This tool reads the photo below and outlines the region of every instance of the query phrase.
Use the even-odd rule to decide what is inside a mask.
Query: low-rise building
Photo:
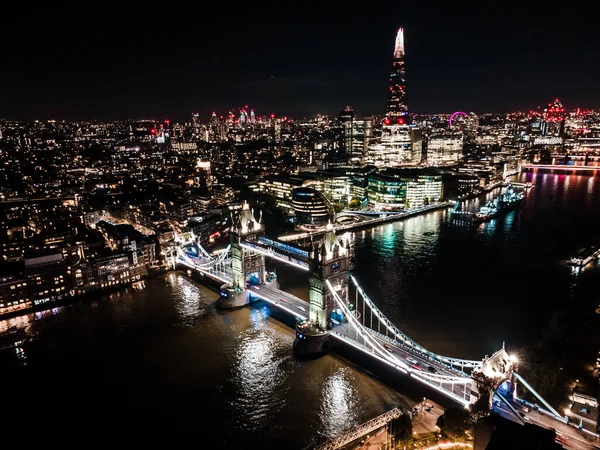
[[[369,177],[367,192],[369,207],[378,211],[397,210],[422,206],[441,200],[443,191],[442,176],[436,173],[416,170],[397,169],[378,174],[374,174]]]
[[[29,298],[31,299],[33,306],[61,299],[70,294],[72,285],[71,268],[67,263],[61,251],[54,251],[42,256],[27,258],[24,259],[25,276],[29,290]]]
[[[596,433],[598,429],[598,399],[591,396],[575,393],[573,395],[573,402],[571,406],[567,411],[568,419],[573,422],[583,429]]]

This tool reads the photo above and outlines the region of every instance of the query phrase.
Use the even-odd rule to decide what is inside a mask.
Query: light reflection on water
[[[292,355],[293,329],[272,319],[270,307],[261,305],[221,312],[213,305],[219,295],[176,272],[146,280],[146,289],[120,292],[100,297],[91,297],[64,307],[1,322],[4,328],[11,324],[30,325],[33,339],[19,360],[14,354],[0,354],[1,374],[13,379],[13,389],[5,399],[7,403],[25,410],[35,403],[37,412],[50,421],[55,404],[64,405],[81,417],[89,417],[107,405],[117,404],[134,408],[123,414],[160,422],[160,429],[169,434],[174,422],[193,430],[200,436],[218,435],[223,448],[300,449],[343,432],[346,428],[368,420],[394,407],[405,407],[409,404],[401,394],[330,355],[314,361],[299,361]],[[44,402],[40,403],[31,387],[39,383],[40,374],[44,374],[44,384],[61,388],[45,391]],[[125,431],[138,438],[138,428],[132,427]],[[112,416],[119,414],[121,409],[112,409]]]
[[[303,448],[317,437],[330,437],[405,402],[398,393],[338,359],[328,356],[315,361],[301,362],[292,357],[293,330],[271,319],[269,308],[254,307],[220,312],[212,304],[219,295],[193,282],[183,275],[172,273],[147,281],[145,290],[89,299],[48,313],[32,314],[0,322],[5,330],[12,324],[32,328],[34,339],[27,351],[27,368],[15,370],[2,355],[3,376],[11,377],[20,402],[43,407],[31,388],[43,373],[47,384],[62,387],[44,392],[50,409],[40,414],[48,420],[57,404],[74,405],[85,391],[97,401],[137,401],[150,399],[160,420],[167,421],[172,413],[186,415],[194,407],[193,423],[186,422],[198,435],[215,434],[222,438],[223,448]],[[576,250],[598,240],[595,224],[600,222],[600,193],[590,188],[596,181],[572,178],[567,191],[562,175],[542,174],[522,179],[536,183],[519,210],[473,230],[451,226],[445,210],[351,234],[353,270],[360,284],[393,322],[426,347],[443,354],[477,358],[498,348],[505,339],[507,344],[524,345],[541,333],[554,311],[563,306],[592,304],[597,307],[598,267],[589,267],[575,281],[563,262]],[[295,294],[307,298],[307,280],[294,270],[277,267],[282,281]],[[76,384],[73,374],[85,382],[83,386]]]
[[[257,326],[261,320],[266,321],[268,316],[259,310],[255,310],[250,313],[253,327],[244,331],[238,344],[233,372],[233,378],[238,394],[233,401],[232,407],[238,423],[241,428],[251,430],[257,430],[269,428],[271,416],[279,411],[285,404],[287,393],[286,381],[289,374],[288,360],[291,356],[289,351],[292,343],[292,338],[283,339],[265,326],[261,328]]]
[[[356,425],[359,418],[357,405],[360,398],[360,393],[356,392],[350,380],[351,374],[347,368],[340,368],[334,373],[330,374],[323,386],[322,391],[323,401],[321,407],[320,415],[323,425],[321,433],[328,437],[332,437],[339,434],[340,430],[344,430]]]

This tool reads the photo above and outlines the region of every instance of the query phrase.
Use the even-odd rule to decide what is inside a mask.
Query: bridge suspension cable
[[[368,305],[372,316],[374,314],[378,322],[378,328],[382,325],[386,328],[386,335],[389,331],[397,342],[398,341],[404,344],[431,358],[435,359],[451,366],[459,366],[464,369],[465,368],[482,367],[482,361],[467,360],[443,356],[441,356],[429,351],[420,345],[395,326],[377,307],[360,286],[354,276],[349,275],[358,292],[363,300],[363,311],[364,309],[364,304]],[[363,320],[364,318],[364,310],[363,312]]]
[[[422,382],[452,398],[464,405],[469,403],[466,397],[468,394],[467,388],[473,382],[470,378],[463,376],[458,376],[439,374],[413,370],[405,362],[400,360],[393,354],[386,350],[383,346],[373,335],[374,331],[367,328],[358,320],[335,290],[330,281],[326,280],[325,282],[339,308],[357,333],[357,338],[360,334],[366,346],[361,348],[355,341],[333,331],[334,335],[340,339],[364,351],[368,344],[371,349],[371,355],[385,362],[403,372],[412,376]],[[453,385],[460,385],[464,386],[462,392],[463,396],[457,395],[453,390]],[[444,388],[444,384],[450,385],[450,389]]]
[[[363,338],[363,342],[370,344],[373,351],[377,353],[386,360],[393,362],[394,365],[399,366],[400,369],[406,373],[410,372],[408,365],[386,351],[384,347],[367,332],[365,327],[361,324],[345,303],[339,296],[329,280],[325,280],[327,286],[331,292],[337,304],[342,311],[344,316],[351,323],[358,335],[359,335]]]

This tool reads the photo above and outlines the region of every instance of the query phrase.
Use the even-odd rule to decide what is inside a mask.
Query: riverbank
[[[336,233],[340,233],[348,231],[356,231],[376,226],[384,223],[393,222],[437,210],[451,207],[455,204],[452,202],[440,202],[432,205],[429,205],[413,209],[409,211],[403,212],[397,214],[381,213],[386,215],[385,216],[345,225],[336,225],[335,228]],[[296,234],[279,236],[277,239],[284,242],[287,242],[311,238],[319,237],[326,233],[326,230],[322,230],[315,232],[298,233]]]
[[[44,311],[63,306],[69,305],[79,301],[83,301],[91,296],[103,295],[122,291],[131,287],[137,283],[168,272],[168,269],[158,269],[153,271],[139,281],[130,281],[129,283],[96,290],[88,291],[84,293],[75,295],[69,295],[62,298],[35,305],[34,304],[28,305],[22,308],[9,311],[0,312],[0,320],[5,320],[36,312]]]

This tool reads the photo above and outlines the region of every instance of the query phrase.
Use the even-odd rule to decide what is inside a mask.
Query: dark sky
[[[241,4],[213,0],[186,6],[180,2],[140,3],[136,9],[106,2],[48,3],[46,7],[35,8],[22,1],[23,8],[4,9],[0,18],[1,53],[0,72],[0,118],[30,119],[185,118],[196,111],[207,117],[213,109],[221,113],[246,104],[260,114],[297,115],[336,114],[349,104],[361,115],[384,113],[386,90],[396,31],[402,25],[405,29],[408,103],[411,111],[421,113],[464,111],[487,112],[533,109],[559,96],[567,108],[600,106],[600,34],[592,13],[564,2],[557,8],[550,3],[534,2],[530,8],[507,2],[475,6],[449,1],[439,8],[426,1],[358,2],[245,2]],[[338,4],[334,11],[318,6],[328,3]]]

